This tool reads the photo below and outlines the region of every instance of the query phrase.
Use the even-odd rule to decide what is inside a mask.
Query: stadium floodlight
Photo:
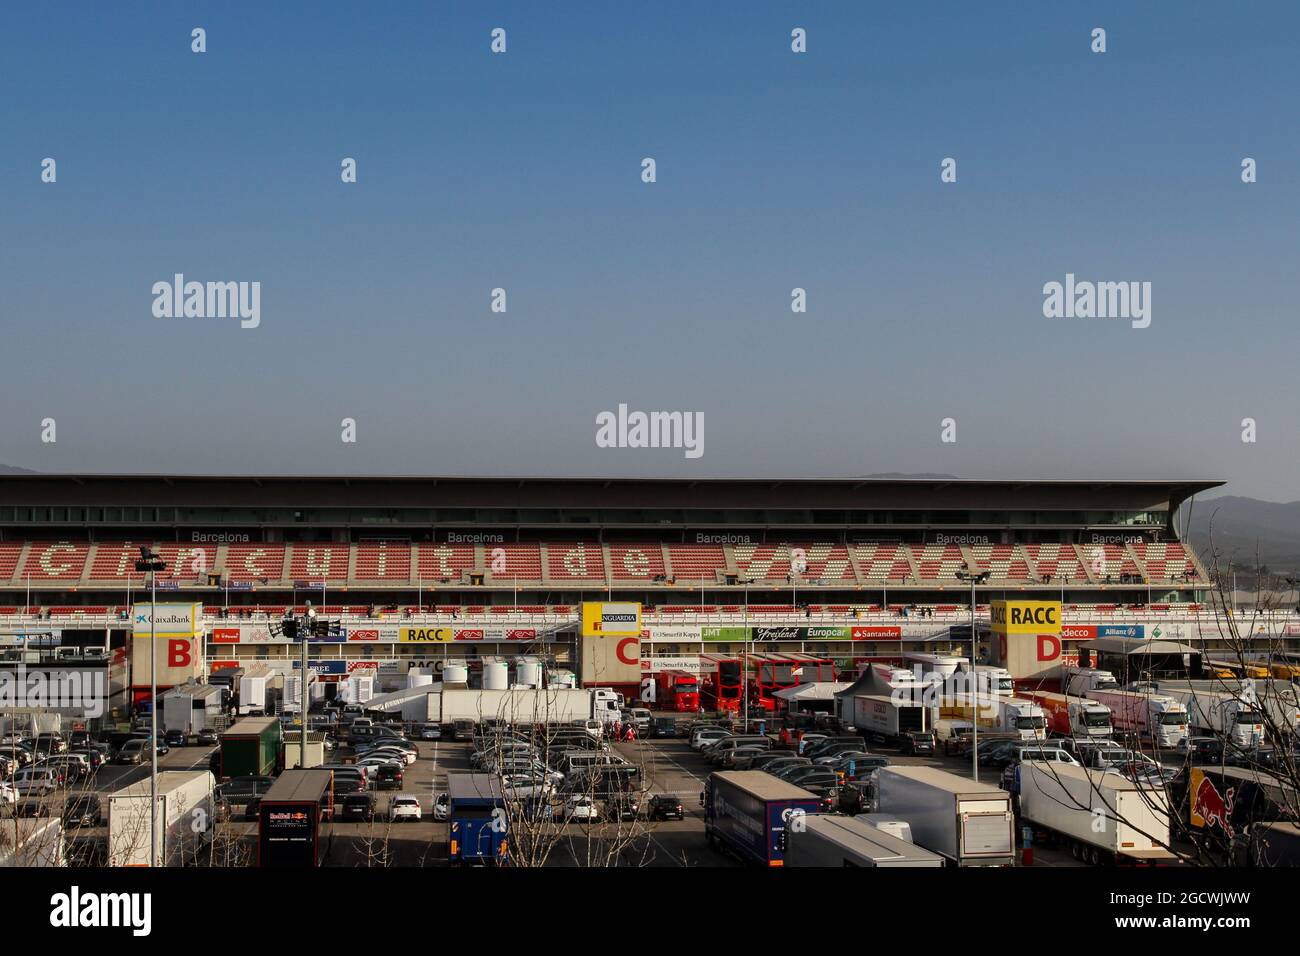
[[[976,617],[977,602],[976,593],[976,585],[988,582],[992,571],[985,571],[978,574],[972,574],[963,567],[955,572],[957,580],[968,581],[971,586],[970,620],[972,653],[971,662],[973,705],[972,722],[972,754],[973,780],[978,783],[979,777],[978,750],[978,735],[979,703],[978,696],[979,684],[978,675],[975,669],[978,655],[978,647]]]

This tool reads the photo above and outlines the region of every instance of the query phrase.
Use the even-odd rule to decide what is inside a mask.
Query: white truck
[[[1255,699],[1268,716],[1278,733],[1293,738],[1300,734],[1300,693],[1295,684],[1284,680],[1261,679],[1255,681]]]
[[[1086,692],[1096,689],[1118,689],[1119,685],[1111,672],[1100,669],[1067,665],[1062,668],[1061,686],[1064,693],[1071,696],[1091,696]]]
[[[848,727],[873,739],[888,741],[900,739],[905,734],[915,732],[921,733],[933,730],[930,708],[920,701],[907,699],[905,695],[857,695],[840,699],[841,718]]]
[[[974,720],[981,730],[1017,734],[1023,739],[1032,740],[1045,738],[1046,734],[1046,719],[1042,708],[1031,700],[997,695],[980,695],[976,696],[957,694],[944,696],[934,707],[933,719],[951,719]]]
[[[468,719],[476,722],[493,718],[521,724],[568,724],[577,719],[596,719],[608,724],[611,698],[597,697],[593,690],[564,688],[497,690],[467,689],[448,689],[444,687],[440,695],[441,713],[440,722],[445,725],[460,719]]]
[[[1027,761],[1017,766],[1020,820],[1064,839],[1071,847],[1074,857],[1095,865],[1112,861],[1152,864],[1173,860],[1176,856],[1167,849],[1170,841],[1170,820],[1168,799],[1163,786],[1135,782],[1118,773],[1064,764]]]
[[[785,867],[925,867],[933,868],[945,866],[943,857],[902,839],[857,817],[806,813],[798,826],[786,826]]]
[[[1009,671],[999,666],[984,664],[973,664],[963,661],[952,676],[948,678],[947,685],[953,693],[969,693],[977,688],[981,695],[987,694],[1011,696],[1015,693],[1014,681]]]
[[[1264,741],[1264,722],[1259,706],[1251,701],[1227,692],[1199,689],[1175,682],[1162,681],[1158,684],[1160,694],[1174,699],[1185,707],[1190,726],[1196,730],[1225,737],[1238,747],[1249,749],[1257,746]]]
[[[273,677],[270,673],[253,673],[244,674],[239,680],[238,693],[239,713],[244,716],[258,711],[263,715],[269,713],[269,694]]]
[[[1110,709],[1102,703],[1085,698],[1044,691],[1034,691],[1026,696],[1041,707],[1047,720],[1047,727],[1050,734],[1060,737],[1081,738],[1108,738],[1113,732]]]
[[[935,768],[914,766],[887,766],[876,772],[874,811],[893,815],[908,822],[914,843],[939,854],[957,866],[1001,866],[1013,864],[1015,852],[1014,822],[1009,793]]]
[[[1086,697],[1110,708],[1113,726],[1118,731],[1148,737],[1161,749],[1175,749],[1187,738],[1189,725],[1188,713],[1184,705],[1171,696],[1126,690],[1094,688],[1086,692]]]
[[[211,839],[213,823],[213,794],[215,783],[212,772],[204,771],[163,771],[158,774],[156,826],[157,857],[150,863],[150,783],[148,779],[130,785],[110,795],[108,799],[108,854],[110,866],[178,866],[194,862]]]
[[[217,727],[222,714],[223,689],[215,685],[193,684],[174,688],[162,697],[162,726],[168,731],[178,731],[188,736],[197,735],[199,731]]]

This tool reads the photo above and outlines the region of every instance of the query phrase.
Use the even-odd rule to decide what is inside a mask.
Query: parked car
[[[432,814],[435,821],[444,822],[448,819],[449,813],[449,795],[444,792],[438,794],[434,800],[432,808]]]
[[[39,733],[34,742],[34,750],[38,753],[61,754],[66,752],[68,748],[67,742],[60,733],[54,732]]]
[[[679,820],[684,819],[684,810],[682,802],[675,796],[662,794],[651,797],[648,804],[648,814],[651,819],[658,820],[675,819]]]
[[[770,752],[765,748],[755,746],[753,747],[737,747],[723,756],[718,764],[725,769],[733,769],[738,770],[749,769],[752,758]]]
[[[91,769],[89,761],[84,755],[73,753],[65,753],[47,757],[40,765],[57,770],[61,773],[64,783],[68,785],[74,784],[87,779],[91,776]]]
[[[388,763],[378,767],[375,776],[375,789],[392,789],[399,790],[403,789],[404,772],[400,764],[394,763]]]
[[[606,819],[613,821],[637,819],[640,807],[639,801],[634,793],[617,793],[607,796],[604,801],[603,812]]]
[[[901,752],[906,755],[933,755],[936,751],[936,744],[935,735],[931,732],[908,732],[901,737]]]
[[[440,724],[436,723],[425,723],[420,727],[418,735],[421,740],[440,740],[442,735],[442,729]]]
[[[61,778],[57,770],[39,765],[20,769],[15,775],[12,781],[12,786],[20,797],[43,796],[53,792],[61,786]]]
[[[259,796],[250,800],[245,807],[243,816],[245,821],[260,821],[260,811],[261,797]]]
[[[1225,750],[1223,743],[1218,737],[1185,737],[1178,745],[1179,752],[1186,754],[1189,761],[1194,764],[1216,764],[1224,762]]]
[[[567,820],[587,823],[596,821],[600,813],[591,797],[584,795],[576,795],[569,798],[565,806],[565,816]]]
[[[184,732],[180,730],[168,730],[165,735],[165,743],[170,747],[182,747],[188,745],[188,735]]]
[[[342,820],[360,820],[366,822],[372,822],[376,814],[377,800],[373,794],[368,792],[348,794],[343,797],[341,807],[336,807],[336,817]]]
[[[724,738],[734,736],[728,731],[714,727],[699,728],[693,733],[690,746],[696,751],[704,751],[707,746]]]
[[[652,731],[653,737],[661,739],[671,739],[678,737],[678,727],[675,719],[667,717],[659,717],[655,719]]]
[[[133,738],[124,742],[113,759],[113,764],[126,765],[137,765],[142,763],[149,754],[148,747],[148,739]]]
[[[92,775],[98,772],[101,767],[107,762],[107,755],[104,750],[97,747],[90,747],[88,748],[72,750],[71,753],[84,757],[89,765],[90,772]]]
[[[5,782],[0,782],[0,809],[7,808],[11,809],[16,806],[19,801],[19,796],[17,791],[11,783]]]
[[[214,729],[210,728],[202,728],[197,735],[197,744],[200,746],[214,746],[218,744],[219,740],[218,735]]]
[[[800,756],[806,756],[808,750],[828,739],[828,735],[823,733],[804,733],[799,738],[796,744],[795,749],[796,754]]]
[[[418,823],[422,817],[421,805],[418,798],[410,796],[393,797],[389,805],[389,818],[395,822],[404,820]]]

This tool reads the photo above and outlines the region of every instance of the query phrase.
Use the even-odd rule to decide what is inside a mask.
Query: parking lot
[[[714,768],[682,738],[616,742],[611,748],[641,771],[642,805],[653,794],[677,796],[683,806],[683,819],[625,822],[571,822],[554,827],[554,845],[544,857],[547,866],[582,866],[599,859],[630,866],[735,866],[737,861],[706,844],[700,798],[706,778]],[[447,864],[448,824],[433,820],[432,808],[436,795],[446,789],[447,773],[470,770],[471,742],[417,741],[419,757],[404,769],[402,789],[376,792],[377,814],[372,822],[335,820],[324,826],[328,847],[325,866],[435,866]],[[232,863],[250,863],[255,859],[257,822],[245,819],[238,805],[231,819],[217,824]],[[103,765],[91,785],[79,785],[100,795],[107,812],[106,795],[149,777],[148,762],[135,766]],[[174,747],[159,758],[159,770],[207,770],[212,747]],[[970,762],[943,756],[905,756],[888,747],[869,747],[900,765],[930,765],[968,776]],[[417,797],[423,816],[419,821],[390,822],[389,805],[395,796]],[[1035,866],[1079,866],[1065,851],[1035,847]],[[83,847],[107,841],[104,826],[78,828],[69,834]],[[61,790],[42,799],[53,815],[60,814],[72,791]],[[349,760],[354,752],[344,744],[329,759]],[[984,769],[980,779],[996,783],[997,771]]]

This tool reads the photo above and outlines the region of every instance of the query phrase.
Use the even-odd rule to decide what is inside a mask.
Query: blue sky
[[[793,475],[923,471],[974,477],[1223,477],[1240,494],[1299,499],[1295,299],[1300,143],[1291,114],[1300,79],[1293,43],[1300,17],[1294,5],[1148,4],[581,3],[396,4],[57,4],[0,8],[0,76],[10,92],[0,127],[0,305],[6,357],[0,383],[0,462],[50,471]],[[262,324],[153,317],[151,286],[179,272],[191,279],[261,281]],[[1042,285],[1070,273],[1100,281],[1151,281],[1152,324],[1042,317]],[[597,448],[594,416],[618,406],[703,412],[706,453]],[[489,53],[489,30],[507,29],[508,53]],[[791,314],[790,289],[807,288],[809,312]],[[508,313],[489,312],[490,289],[507,289]],[[958,159],[958,183],[939,182],[942,158]],[[357,158],[358,183],[340,183],[342,157]],[[207,29],[208,53],[190,53],[192,27]],[[789,51],[794,26],[808,30],[808,54]],[[339,442],[341,418],[357,419],[358,442]],[[1259,182],[1239,181],[1244,156],[1258,160]],[[1090,53],[1089,32],[1105,27],[1109,51]],[[58,160],[58,183],[40,182],[42,158]],[[942,418],[957,419],[957,443],[939,442]],[[1258,442],[1240,442],[1242,418],[1257,419]],[[657,159],[658,182],[640,182],[644,156]],[[40,442],[44,417],[57,420],[57,444]]]

